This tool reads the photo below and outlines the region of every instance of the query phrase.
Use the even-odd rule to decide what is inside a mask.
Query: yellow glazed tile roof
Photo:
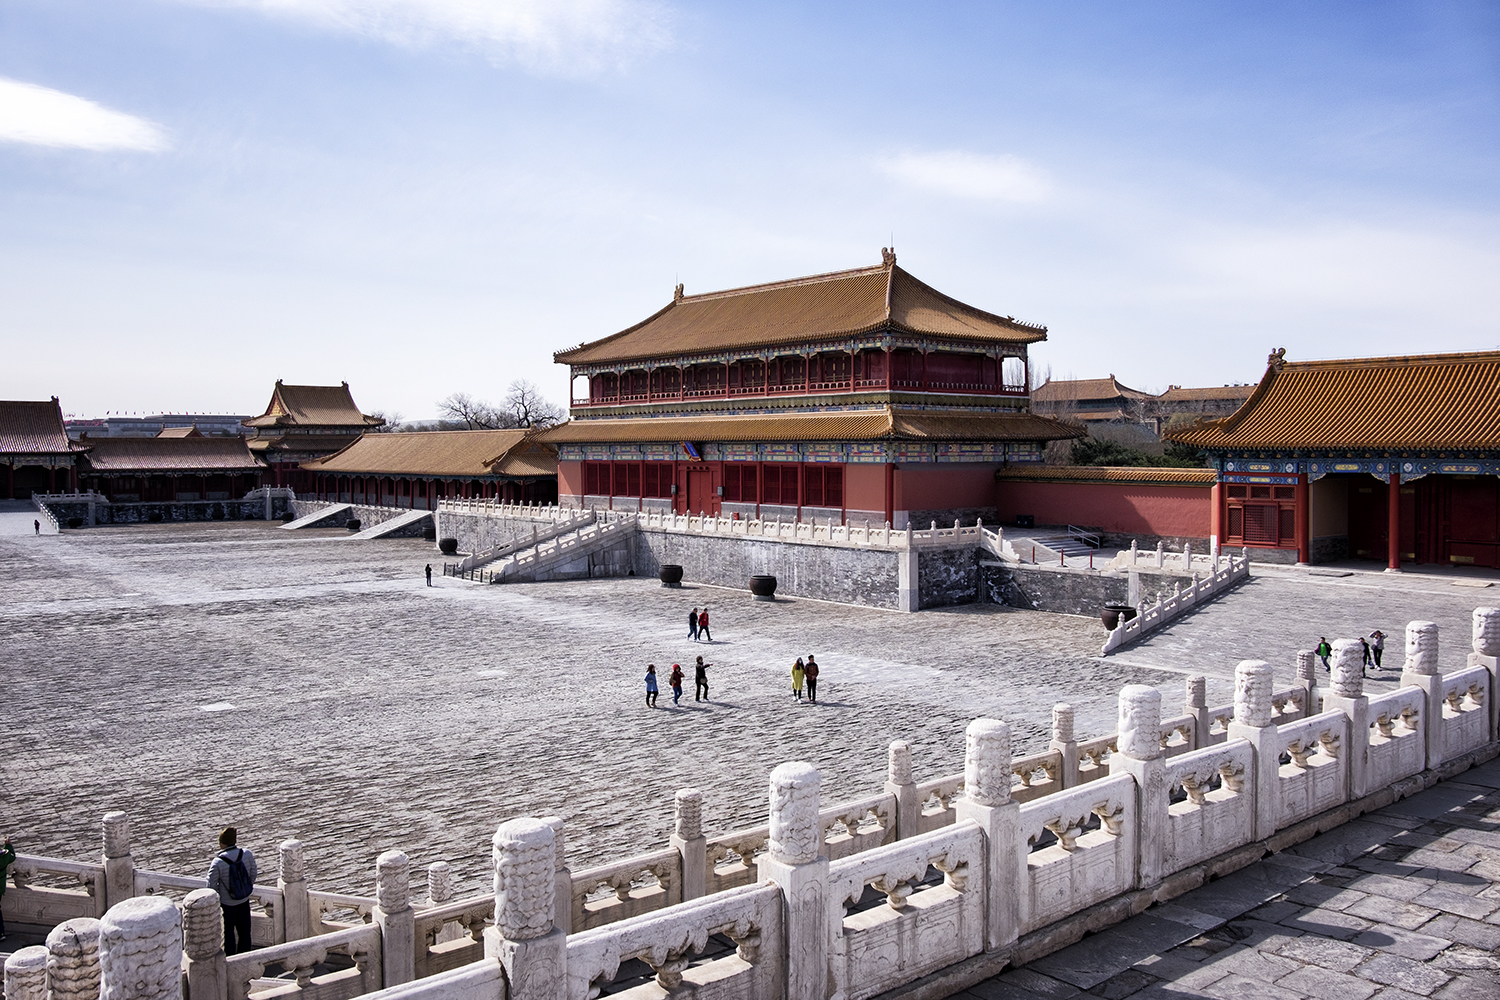
[[[278,380],[275,385],[272,398],[264,414],[244,422],[248,427],[300,426],[348,426],[361,428],[384,425],[384,419],[363,415],[354,402],[347,381],[338,386],[309,386],[287,385]]]
[[[554,354],[557,363],[589,364],[744,349],[749,350],[857,335],[889,327],[896,331],[984,343],[1026,344],[1046,339],[1046,330],[974,308],[935,290],[895,265],[893,255],[889,264],[696,295],[681,295],[651,317],[617,334]]]
[[[527,441],[528,432],[522,429],[368,433],[335,454],[302,463],[303,469],[325,473],[449,476],[519,475],[550,475],[556,472],[555,453],[551,447]],[[522,473],[499,468],[512,459],[526,459],[512,464]]]
[[[1500,351],[1285,363],[1277,353],[1248,400],[1228,417],[1198,422],[1167,435],[1170,440],[1205,448],[1231,450],[1258,449],[1460,450],[1500,448]]]
[[[1053,419],[1028,413],[969,413],[885,407],[865,410],[759,415],[694,416],[622,419],[603,418],[575,420],[543,432],[538,439],[551,443],[609,443],[694,441],[809,441],[897,439],[918,440],[1044,440],[1083,436],[1082,430]]]
[[[1218,475],[1214,469],[1203,468],[1112,467],[1012,465],[996,471],[995,478],[999,481],[1011,481],[1163,485],[1212,487]]]

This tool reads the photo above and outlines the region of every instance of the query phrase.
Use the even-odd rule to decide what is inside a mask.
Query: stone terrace
[[[1229,1000],[1406,1000],[1429,996],[1439,1000],[1492,1000],[1500,993],[1500,763],[1493,760],[1415,796],[1386,807],[1163,904],[1019,969],[1011,970],[955,996],[960,1000],[1083,1000],[1090,998],[1157,1000],[1204,996]]]
[[[1009,720],[1019,754],[1043,747],[1052,703],[1073,702],[1081,737],[1114,730],[1117,689],[1133,681],[1161,686],[1168,706],[1180,704],[1184,671],[1208,674],[1210,703],[1227,702],[1235,662],[1257,654],[1274,662],[1278,685],[1291,682],[1294,648],[1377,626],[1398,637],[1410,618],[1432,618],[1458,643],[1485,591],[1268,575],[1118,657],[1096,658],[1105,632],[1096,620],[976,606],[907,615],[800,600],[755,604],[746,593],[709,588],[666,590],[643,578],[489,587],[449,581],[422,587],[421,566],[441,559],[421,541],[348,542],[342,529],[282,533],[275,525],[244,523],[103,528],[48,537],[0,537],[0,573],[14,582],[0,597],[9,750],[0,807],[21,852],[82,859],[96,853],[99,815],[109,808],[130,811],[138,865],[190,874],[205,866],[217,827],[234,822],[264,854],[287,835],[304,839],[314,887],[367,891],[372,859],[385,848],[403,847],[416,865],[452,861],[463,893],[487,884],[487,840],[501,818],[556,813],[567,818],[573,866],[664,845],[676,787],[702,786],[709,832],[762,821],[765,774],[779,761],[802,758],[822,767],[828,802],[878,791],[890,739],[912,743],[919,779],[954,772],[962,759],[964,724],[982,714]],[[713,703],[671,709],[669,690],[655,712],[643,707],[644,663],[666,669],[700,654],[713,662]],[[823,665],[821,706],[796,705],[786,673],[794,656],[813,651]],[[688,607],[710,603],[715,643],[693,644],[682,626]]]

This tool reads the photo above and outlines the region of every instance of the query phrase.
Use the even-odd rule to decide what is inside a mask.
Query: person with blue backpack
[[[226,827],[219,835],[220,851],[208,872],[207,885],[219,894],[224,922],[224,948],[226,956],[251,951],[251,921],[250,902],[258,872],[252,851],[237,846],[237,830],[233,827]]]

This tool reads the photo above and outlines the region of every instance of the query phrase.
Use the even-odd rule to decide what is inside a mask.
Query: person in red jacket
[[[684,675],[679,664],[673,663],[669,679],[673,694],[673,701],[674,705],[679,703],[682,693]]]
[[[709,630],[709,618],[708,607],[704,606],[699,616],[698,625],[698,629],[701,636],[704,641],[712,642],[711,636]]]
[[[810,702],[815,704],[817,700],[817,687],[819,672],[819,667],[811,653],[807,657],[804,672]]]

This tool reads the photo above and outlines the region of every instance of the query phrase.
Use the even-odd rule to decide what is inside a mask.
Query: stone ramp
[[[637,528],[637,521],[633,516],[607,522],[593,522],[551,539],[517,551],[497,562],[490,582],[498,583],[595,576],[598,563],[607,567],[604,575],[612,575],[607,568],[609,560],[598,558],[607,555],[628,541]]]
[[[292,530],[316,526],[321,522],[351,509],[354,504],[346,503],[332,504],[313,513],[282,525],[282,530]]]
[[[425,519],[431,520],[433,512],[428,510],[412,510],[398,516],[366,528],[347,537],[351,540],[367,540],[382,537],[418,523]]]

